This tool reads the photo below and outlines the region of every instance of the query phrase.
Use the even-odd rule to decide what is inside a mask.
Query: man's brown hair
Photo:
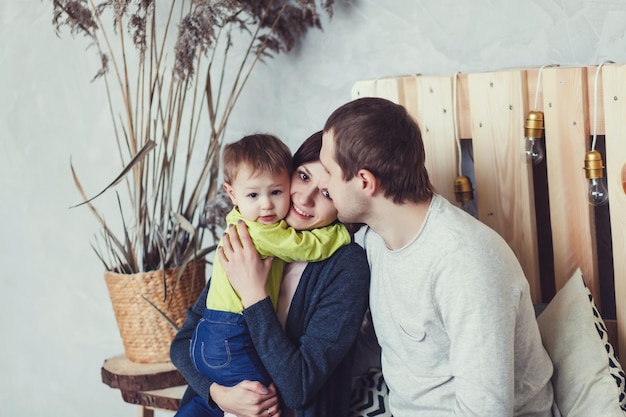
[[[434,193],[425,165],[425,153],[420,129],[417,123],[408,113],[404,107],[385,99],[369,97],[355,100],[343,105],[333,112],[326,122],[323,131],[332,133],[335,145],[335,159],[342,171],[344,182],[352,179],[360,169],[367,169],[378,179],[385,197],[392,198],[395,203],[427,201]]]

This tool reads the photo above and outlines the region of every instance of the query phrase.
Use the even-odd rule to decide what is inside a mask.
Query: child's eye
[[[256,193],[251,193],[246,196],[253,199],[254,199],[258,197],[258,194]]]
[[[273,195],[278,196],[276,195],[281,195],[282,193],[282,191],[280,190],[274,190],[270,193]]]
[[[320,191],[322,195],[326,198],[330,200],[332,200],[332,197],[331,199],[329,192],[325,189],[323,189]]]

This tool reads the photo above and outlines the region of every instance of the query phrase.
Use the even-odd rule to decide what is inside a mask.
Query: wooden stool
[[[144,364],[132,362],[123,354],[105,360],[101,370],[102,382],[109,386],[120,390],[124,401],[132,404],[136,404],[140,406],[138,415],[144,417],[154,417],[154,409],[176,411],[186,388],[186,381],[171,362]]]

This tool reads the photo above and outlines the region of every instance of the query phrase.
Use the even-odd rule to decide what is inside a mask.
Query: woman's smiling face
[[[285,219],[290,226],[298,230],[309,230],[327,226],[333,223],[337,218],[337,212],[326,190],[320,189],[319,185],[325,171],[323,167],[319,161],[301,164],[294,172],[291,179],[291,207]]]

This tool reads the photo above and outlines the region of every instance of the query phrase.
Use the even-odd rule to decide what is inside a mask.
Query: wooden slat
[[[471,116],[469,101],[469,97],[468,74],[458,74],[457,77],[457,120],[460,139],[471,139],[472,135]]]
[[[528,110],[534,110],[543,111],[543,92],[541,88],[537,91],[536,86],[537,80],[540,68],[530,68],[526,70],[527,86],[527,94]],[[537,98],[536,103],[536,107],[535,104],[535,98]]]
[[[379,97],[387,99],[395,103],[400,104],[400,78],[381,78],[375,80],[360,82],[354,85],[351,94],[353,99],[364,97]]]
[[[359,81],[354,84],[351,90],[351,98],[354,99],[365,97],[376,97],[376,85],[374,80],[365,80],[363,81]]]
[[[602,84],[606,132],[605,143],[606,147],[605,161],[607,174],[607,184],[609,192],[609,203],[612,238],[617,323],[619,323],[618,331],[619,351],[626,352],[626,81],[626,65],[606,65],[602,67]]]
[[[520,261],[530,285],[533,302],[541,302],[541,293],[532,172],[532,165],[526,163],[523,157],[524,141],[524,122],[527,109],[526,74],[520,70],[489,73],[469,74],[468,81],[474,157],[474,164],[479,218],[502,236],[511,247]]]
[[[426,154],[426,165],[430,179],[437,192],[453,203],[455,203],[454,186],[454,181],[458,174],[458,159],[454,128],[452,79],[448,76],[421,76],[416,79],[417,105],[417,120],[419,121]]]
[[[354,99],[365,97],[378,97],[385,98],[396,103],[404,106],[413,117],[417,117],[417,100],[416,81],[419,75],[412,75],[386,79],[382,79],[362,81],[355,83],[351,91],[351,98]]]
[[[595,229],[592,206],[588,205],[587,192],[588,185],[583,168],[585,154],[589,149],[589,137],[587,69],[583,68],[547,68],[543,71],[542,80],[544,114],[551,223],[553,240],[555,277],[557,291],[561,288],[579,266],[581,268],[585,281],[590,289],[597,304],[600,305],[600,298],[596,252]]]
[[[403,105],[412,116],[417,120],[421,128],[421,122],[417,119],[418,111],[417,107],[418,103],[417,94],[417,80],[419,76],[408,76],[402,77],[399,81],[399,104]]]
[[[597,135],[602,135],[606,133],[605,123],[604,104],[603,92],[602,69],[598,74],[598,87],[596,93],[595,82],[595,77],[598,66],[586,66],[587,74],[587,80],[586,84],[587,88],[587,95],[589,99],[588,114],[588,119],[590,122],[590,133],[593,134],[594,128],[593,122],[595,117],[596,121],[595,124],[595,128]],[[597,97],[597,104],[594,116],[594,92]]]

